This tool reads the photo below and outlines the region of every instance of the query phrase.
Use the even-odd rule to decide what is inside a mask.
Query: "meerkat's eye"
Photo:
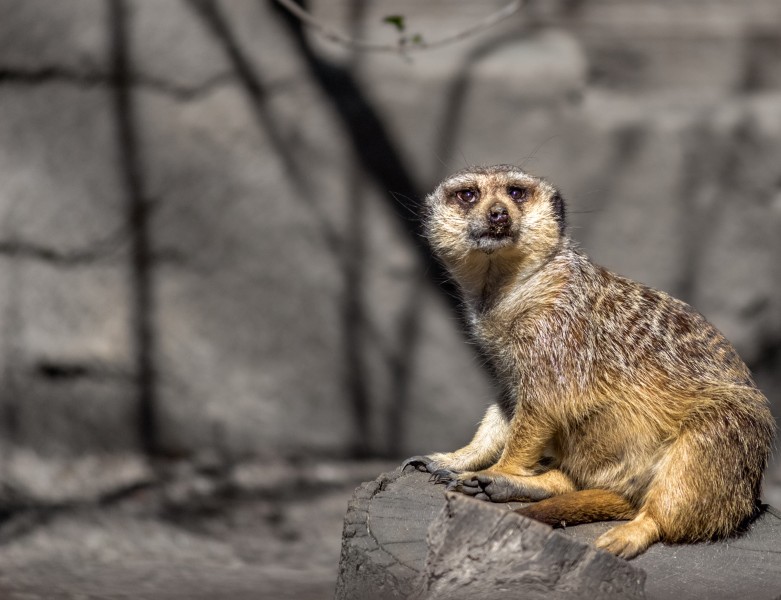
[[[526,199],[528,195],[528,191],[527,189],[515,186],[511,186],[507,188],[507,193],[510,198],[515,201],[520,202]]]
[[[463,189],[455,192],[456,198],[461,202],[467,204],[472,204],[477,201],[478,197],[478,191],[471,189]]]

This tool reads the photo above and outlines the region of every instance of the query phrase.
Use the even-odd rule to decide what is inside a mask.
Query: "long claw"
[[[420,471],[428,471],[427,466],[431,463],[431,459],[426,456],[414,456],[407,459],[402,463],[401,467],[402,471],[408,466],[412,466],[416,469]]]
[[[439,469],[432,472],[432,477],[436,483],[442,483],[449,482],[453,480],[455,475],[452,471],[445,469]]]

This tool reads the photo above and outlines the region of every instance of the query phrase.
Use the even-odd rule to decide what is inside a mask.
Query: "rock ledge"
[[[555,530],[509,511],[520,503],[491,504],[447,492],[429,482],[427,474],[396,470],[360,486],[355,492],[345,518],[336,600],[371,598],[375,600],[411,598],[419,599],[506,598],[508,594],[533,600],[539,598],[637,598],[686,600],[699,598],[724,599],[739,597],[777,600],[781,584],[781,513],[765,505],[761,515],[742,536],[714,543],[676,546],[657,544],[630,563],[595,549],[591,543],[612,524],[598,523]]]

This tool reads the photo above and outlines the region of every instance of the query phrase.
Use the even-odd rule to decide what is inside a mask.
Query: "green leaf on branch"
[[[403,32],[405,29],[405,17],[402,15],[389,15],[383,18],[383,22],[391,25],[395,27],[399,33]]]

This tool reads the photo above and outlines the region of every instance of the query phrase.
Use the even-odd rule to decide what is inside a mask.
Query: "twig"
[[[335,43],[369,52],[407,52],[433,49],[453,43],[469,37],[498,24],[519,10],[522,4],[522,0],[514,0],[509,4],[471,27],[430,42],[420,40],[413,43],[381,44],[351,38],[325,26],[316,19],[293,0],[275,0],[280,5],[306,25],[317,31],[325,38]]]

